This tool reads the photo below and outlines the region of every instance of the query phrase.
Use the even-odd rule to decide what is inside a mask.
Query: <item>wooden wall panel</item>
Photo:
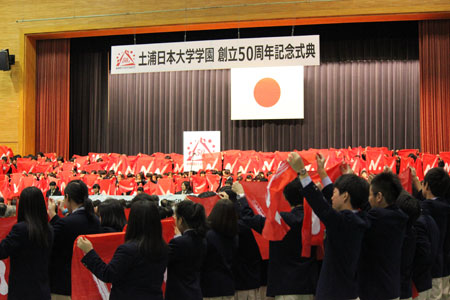
[[[450,2],[446,0],[411,0],[407,1],[391,0],[333,0],[329,1],[299,0],[274,2],[267,0],[208,0],[175,0],[171,1],[149,0],[126,1],[120,0],[97,0],[41,0],[37,1],[17,0],[2,6],[2,15],[0,19],[0,48],[9,48],[11,53],[16,54],[16,64],[11,72],[0,72],[0,106],[2,110],[0,117],[0,144],[12,144],[22,154],[27,154],[34,149],[34,81],[35,63],[33,43],[26,37],[32,34],[45,34],[57,32],[70,32],[84,30],[100,30],[104,29],[209,23],[232,22],[243,22],[257,20],[263,20],[286,19],[300,19],[320,23],[322,18],[345,16],[345,17],[360,16],[450,12]]]

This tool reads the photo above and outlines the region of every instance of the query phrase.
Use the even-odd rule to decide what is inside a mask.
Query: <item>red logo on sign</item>
[[[135,54],[131,51],[126,50],[124,51],[119,53],[116,57],[116,67],[126,67],[135,66]]]

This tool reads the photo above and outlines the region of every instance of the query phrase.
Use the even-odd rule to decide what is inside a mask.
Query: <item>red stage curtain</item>
[[[36,83],[36,152],[40,151],[45,152],[56,152],[57,154],[68,158],[69,152],[69,90],[70,68],[70,40],[65,39],[59,40],[45,40],[37,42]]]
[[[450,115],[450,20],[441,20],[437,21],[424,21],[419,23],[419,35],[421,82],[420,99],[421,105],[421,143],[423,152],[437,153],[441,151],[450,151],[450,137],[449,133],[450,123],[449,113]]]

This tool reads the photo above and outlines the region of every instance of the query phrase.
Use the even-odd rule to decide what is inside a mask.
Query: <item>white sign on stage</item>
[[[290,36],[263,38],[212,40],[187,42],[129,45],[121,46],[112,46],[111,51],[111,74],[121,74],[155,72],[191,70],[227,69],[236,68],[282,66],[307,66],[320,64],[320,54],[319,35],[312,35],[308,36]]]
[[[197,171],[203,168],[202,154],[211,153],[220,152],[220,131],[185,131],[183,135],[183,144],[184,166],[184,171]]]

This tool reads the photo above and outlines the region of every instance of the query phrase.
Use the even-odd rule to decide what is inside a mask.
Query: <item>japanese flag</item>
[[[231,69],[231,120],[238,120],[279,119],[302,119],[304,116],[304,107],[303,103],[304,95],[304,75],[303,66],[290,66],[288,67],[241,68]]]

